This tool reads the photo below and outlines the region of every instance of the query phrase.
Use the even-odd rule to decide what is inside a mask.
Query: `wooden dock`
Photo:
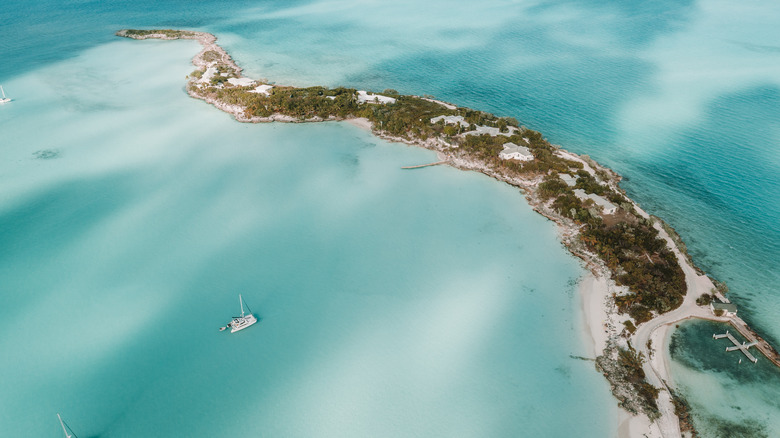
[[[749,347],[754,346],[758,344],[757,340],[747,344],[743,342],[741,345],[737,339],[732,335],[727,330],[725,334],[713,334],[713,339],[717,339],[728,338],[735,346],[725,348],[726,352],[740,350],[748,359],[754,363],[758,362],[756,357],[755,357],[748,351]]]
[[[736,329],[750,343],[758,342],[755,346],[766,358],[776,366],[780,367],[780,355],[769,343],[750,328],[747,325],[741,318],[734,316],[736,317],[729,318],[730,325]]]
[[[449,161],[443,160],[441,161],[426,164],[411,166],[407,166],[401,168],[403,169],[414,169],[421,168],[438,165],[445,164]]]

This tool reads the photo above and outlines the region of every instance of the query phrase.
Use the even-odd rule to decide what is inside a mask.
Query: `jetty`
[[[440,161],[426,164],[411,166],[407,166],[401,168],[403,169],[414,169],[445,164],[449,161],[447,160],[444,160]]]
[[[713,334],[713,339],[717,339],[728,338],[735,346],[725,348],[726,352],[740,350],[748,359],[754,363],[758,362],[756,357],[755,357],[748,351],[749,347],[757,345],[758,343],[756,340],[747,344],[744,341],[740,344],[738,340],[727,330],[725,334]]]
[[[771,362],[776,366],[780,368],[780,353],[770,344],[753,330],[740,318],[735,316],[730,318],[728,322],[733,327],[744,337],[751,343],[754,343],[756,348]]]

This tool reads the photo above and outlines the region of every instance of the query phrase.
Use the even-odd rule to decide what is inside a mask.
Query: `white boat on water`
[[[62,419],[59,413],[57,415],[64,432],[66,438],[79,438],[73,432],[70,428],[68,425],[67,427],[65,423]]]
[[[2,94],[2,98],[0,98],[0,104],[5,104],[3,103],[11,102],[12,99],[6,97],[4,90],[3,89],[1,85],[0,87],[0,93]]]
[[[227,324],[227,326],[220,328],[220,331],[227,330],[225,329],[230,328],[232,333],[242,330],[256,323],[257,321],[256,317],[252,313],[247,304],[247,307],[248,314],[245,313],[243,300],[241,295],[239,294],[240,305],[241,309],[241,315],[233,318],[231,322]]]

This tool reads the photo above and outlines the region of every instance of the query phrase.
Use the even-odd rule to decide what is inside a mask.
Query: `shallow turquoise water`
[[[775,366],[755,351],[751,352],[760,359],[754,365],[740,351],[724,352],[725,348],[733,345],[726,339],[714,340],[711,335],[723,333],[727,330],[734,331],[731,327],[707,321],[696,321],[683,324],[671,337],[670,350],[672,358],[672,371],[682,391],[687,394],[691,404],[695,425],[704,437],[772,437],[780,427],[780,418],[776,414],[780,408],[776,390],[780,383],[780,376]],[[745,340],[737,333],[733,333],[739,342]],[[712,403],[724,399],[723,394],[728,394],[726,402]]]
[[[647,210],[668,220],[683,236],[697,264],[729,285],[744,317],[775,342],[780,339],[777,255],[780,247],[780,208],[775,195],[780,189],[780,128],[778,124],[780,62],[777,38],[778,5],[761,2],[694,2],[492,1],[454,7],[451,3],[373,2],[133,2],[68,3],[12,1],[0,10],[0,82],[17,102],[0,108],[0,194],[3,324],[21,324],[32,312],[62,285],[77,292],[91,281],[103,281],[98,289],[112,290],[105,277],[127,286],[107,295],[136,294],[176,302],[199,281],[165,286],[165,294],[152,291],[171,276],[213,275],[219,285],[226,275],[214,266],[229,265],[225,241],[247,241],[240,231],[266,217],[261,212],[239,213],[236,206],[252,205],[264,191],[242,198],[234,188],[259,181],[231,177],[240,159],[207,155],[203,163],[195,158],[217,146],[224,152],[224,134],[208,137],[209,124],[259,140],[276,133],[293,144],[351,144],[355,130],[334,127],[333,141],[320,141],[324,134],[298,133],[302,127],[235,127],[225,115],[182,97],[183,76],[189,71],[190,50],[151,42],[120,45],[111,34],[120,27],[149,26],[198,28],[214,32],[249,74],[280,82],[353,86],[425,94],[516,118],[567,148],[590,155],[627,176],[624,186]],[[701,395],[689,389],[700,379],[721,379],[717,371],[694,371],[676,377],[704,417],[727,403],[730,396],[753,397],[753,386],[742,385]],[[120,319],[123,336],[141,345],[162,330],[135,333],[141,323]],[[21,407],[58,395],[20,396],[39,380],[28,375],[15,390]],[[94,336],[94,352],[76,352],[95,356],[119,334],[98,336],[84,320],[79,333]],[[516,250],[521,254],[559,244],[552,238]],[[104,403],[105,416],[119,418],[131,409]],[[240,219],[227,219],[203,205],[222,205]],[[169,307],[148,306],[129,313],[170,313]],[[34,329],[23,341],[33,346],[47,338]],[[278,160],[297,169],[306,153]],[[692,346],[710,341],[684,330]],[[58,291],[57,309],[74,298]],[[312,240],[319,228],[308,226],[300,235]],[[112,60],[100,71],[92,70],[96,59]],[[355,162],[347,152],[334,170]],[[46,160],[32,159],[40,151],[60,157]],[[324,211],[303,209],[303,215],[325,215]],[[421,231],[428,222],[412,215]],[[187,227],[178,210],[195,222]],[[198,262],[163,263],[193,257]],[[153,366],[138,358],[133,367]],[[125,235],[118,242],[105,236]],[[256,169],[257,161],[242,159]],[[161,245],[153,252],[147,242]],[[765,422],[770,435],[778,432]],[[197,197],[187,187],[198,187]]]
[[[587,355],[575,291],[580,268],[557,242],[553,225],[530,210],[517,190],[480,175],[442,168],[403,172],[400,166],[434,160],[432,152],[385,142],[348,124],[286,125],[244,125],[183,93],[182,82],[197,44],[122,41],[97,46],[69,59],[22,75],[10,83],[22,98],[3,109],[2,130],[10,141],[2,147],[0,228],[3,305],[0,309],[0,375],[0,428],[14,436],[55,436],[59,411],[80,436],[220,436],[250,432],[270,436],[517,436],[521,431],[548,436],[611,436],[616,426],[616,410],[607,387],[590,362],[571,357]],[[258,325],[232,336],[216,330],[237,312],[239,291],[262,320]]]

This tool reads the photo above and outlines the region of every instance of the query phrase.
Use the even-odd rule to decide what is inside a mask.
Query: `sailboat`
[[[0,98],[0,104],[3,104],[11,101],[12,99],[6,97],[6,96],[2,87],[1,85],[0,88],[0,93],[2,94],[2,98]]]
[[[69,427],[70,426],[66,426],[59,413],[57,415],[63,429],[66,438],[78,438]]]
[[[225,329],[230,328],[232,333],[242,330],[256,323],[257,321],[256,317],[251,313],[251,309],[247,306],[248,314],[245,313],[243,300],[241,294],[239,294],[240,305],[241,311],[241,315],[233,318],[231,322],[227,324],[227,326],[220,328],[220,331],[227,330]]]

